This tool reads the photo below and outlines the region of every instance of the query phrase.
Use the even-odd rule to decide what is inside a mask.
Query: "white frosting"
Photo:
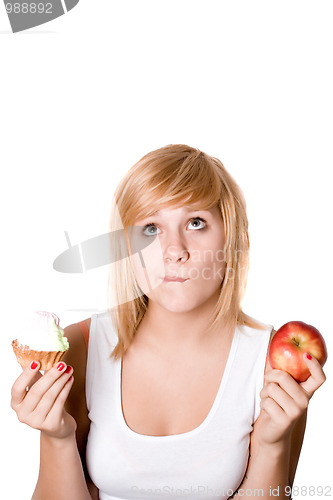
[[[20,344],[29,346],[31,350],[46,351],[63,351],[68,349],[69,345],[66,337],[63,336],[64,332],[62,328],[59,325],[59,319],[55,314],[44,311],[36,311],[23,321],[17,335],[17,339]]]

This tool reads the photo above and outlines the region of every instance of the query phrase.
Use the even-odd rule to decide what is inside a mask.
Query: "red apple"
[[[313,326],[300,321],[292,321],[281,326],[272,338],[269,349],[269,361],[272,368],[279,369],[287,372],[298,382],[304,382],[310,376],[310,372],[303,359],[303,354],[306,352],[317,359],[323,367],[327,359],[327,351],[325,342],[319,331]]]

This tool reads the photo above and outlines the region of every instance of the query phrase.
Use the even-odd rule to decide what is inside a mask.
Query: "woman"
[[[21,421],[41,431],[40,473],[33,498],[45,500],[68,498],[72,500],[96,499],[189,498],[216,499],[257,495],[264,499],[288,497],[295,473],[304,434],[308,402],[315,391],[325,380],[324,372],[316,359],[304,359],[312,374],[306,382],[299,384],[288,374],[271,368],[266,358],[268,345],[275,330],[246,315],[241,308],[248,268],[249,245],[245,204],[241,190],[219,160],[186,145],[170,145],[147,154],[126,174],[115,193],[111,219],[112,245],[118,260],[110,269],[110,311],[69,326],[64,330],[71,346],[64,361],[42,376],[37,368],[27,367],[13,385],[12,406]],[[123,227],[126,231],[126,247],[116,231]]]

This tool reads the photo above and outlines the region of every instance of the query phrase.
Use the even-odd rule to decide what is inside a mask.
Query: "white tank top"
[[[259,393],[262,387],[267,350],[272,325],[265,325],[265,330],[256,330],[243,326],[236,326],[229,355],[221,382],[214,402],[205,420],[195,429],[184,433],[166,436],[150,436],[137,433],[128,427],[123,415],[121,403],[121,360],[116,361],[109,356],[117,342],[117,334],[109,315],[105,313],[92,315],[90,329],[86,377],[86,392],[88,415],[91,422],[86,451],[87,468],[93,482],[99,489],[100,500],[154,499],[177,500],[222,500],[232,495],[242,481],[247,467],[251,431],[260,411],[260,400]]]

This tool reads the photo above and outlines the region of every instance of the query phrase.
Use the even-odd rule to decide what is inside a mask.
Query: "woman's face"
[[[217,206],[209,210],[198,210],[185,207],[162,209],[150,216],[136,221],[135,230],[139,237],[142,250],[141,256],[137,253],[133,255],[135,274],[140,287],[148,297],[150,301],[156,302],[165,309],[175,312],[186,312],[192,310],[218,294],[224,276],[225,266],[224,250],[225,236],[224,227],[220,211]],[[184,277],[187,281],[167,281],[166,277]],[[145,268],[142,264],[142,257],[145,264]]]

